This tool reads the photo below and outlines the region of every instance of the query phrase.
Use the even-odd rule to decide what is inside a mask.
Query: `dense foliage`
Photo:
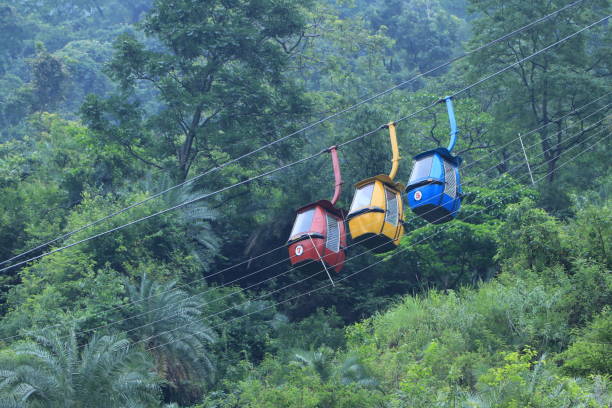
[[[243,0],[221,1],[159,0],[0,0],[0,261],[5,269],[0,277],[0,407],[590,407],[611,407],[612,344],[612,220],[609,128],[611,33],[604,23],[484,81],[455,99],[464,192],[461,215],[449,224],[433,225],[407,213],[406,233],[396,251],[375,256],[350,243],[346,265],[334,286],[305,270],[288,268],[286,243],[296,208],[330,195],[333,178],[326,154],[252,181],[248,179],[316,153],[416,111],[558,41],[611,13],[609,0],[583,0],[551,18],[443,68],[431,69],[567,5],[571,1],[427,0]],[[339,152],[345,185],[340,207],[350,205],[352,183],[389,170],[390,148],[382,130],[342,147]],[[402,156],[398,180],[410,177],[409,156],[447,143],[447,115],[438,105],[397,124]],[[323,123],[296,133],[304,126],[401,82],[402,86]],[[228,162],[288,135],[292,136],[226,166]],[[73,243],[71,247],[23,264],[17,263]]]

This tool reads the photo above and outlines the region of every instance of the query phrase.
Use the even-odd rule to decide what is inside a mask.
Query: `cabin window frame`
[[[371,182],[360,187],[356,188],[349,212],[352,213],[364,208],[370,207],[372,202],[375,188],[375,182]],[[362,203],[366,202],[364,200],[363,193],[367,190],[365,189],[369,189],[369,199],[366,205]]]
[[[445,184],[444,189],[444,193],[453,198],[453,199],[457,197],[458,184],[456,178],[456,167],[447,161],[445,160],[443,161],[444,171],[444,178]]]
[[[316,208],[310,208],[298,213],[295,220],[294,219],[294,224],[291,231],[290,238],[310,232],[313,224],[316,211]],[[304,216],[309,217],[309,222],[307,226],[303,226],[305,220],[300,220]],[[300,224],[300,230],[296,232],[296,227]]]
[[[411,174],[409,180],[408,184],[421,181],[425,179],[430,178],[433,165],[434,155],[430,155],[420,159],[413,161],[413,166]],[[426,172],[423,170],[426,169]]]

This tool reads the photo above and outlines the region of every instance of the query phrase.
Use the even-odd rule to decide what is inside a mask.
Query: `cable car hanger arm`
[[[332,146],[325,151],[331,153],[332,161],[332,165],[335,179],[334,194],[330,204],[335,205],[340,197],[342,189],[343,180],[342,179],[337,150],[337,146]]]
[[[450,140],[447,149],[450,153],[456,145],[458,131],[452,101],[452,96],[447,96],[437,102],[441,103],[445,102],[447,108],[449,120],[450,128]]]
[[[241,185],[246,184],[261,178],[312,159],[319,156],[321,152],[246,179],[231,185],[186,201],[118,226],[52,250],[0,269],[1,272],[20,266],[75,246],[80,244],[117,231],[135,224],[186,206],[193,203],[210,197]],[[530,59],[547,51],[552,48],[609,19],[609,15],[584,27],[573,33],[517,61],[493,73],[488,75],[456,92],[452,96],[457,96],[506,71]],[[347,145],[363,139],[377,132],[387,126],[381,125],[379,127],[354,138],[343,142],[336,146],[340,147]],[[413,117],[433,107],[439,102],[437,101],[405,116],[398,118],[395,122],[395,124]],[[229,165],[229,161],[224,165]]]
[[[400,157],[397,139],[396,132],[396,126],[395,122],[391,122],[383,126],[389,129],[390,139],[392,150],[392,168],[389,177],[392,181],[396,175],[398,170]]]

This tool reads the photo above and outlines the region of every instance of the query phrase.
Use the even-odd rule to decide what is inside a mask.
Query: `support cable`
[[[171,306],[168,305],[135,315],[104,324],[93,328],[79,331],[78,333],[82,334],[99,330],[103,328],[108,327],[152,313],[156,311],[165,309]],[[221,300],[239,293],[286,274],[300,268],[296,268],[290,269],[284,272],[268,278],[264,280],[253,284],[245,288],[242,288],[236,292],[228,294],[209,302],[200,303],[199,308],[209,304],[217,302]],[[284,258],[283,260],[242,277],[221,286],[222,287],[238,281],[244,279],[245,277],[253,275],[278,264],[287,261]],[[141,328],[146,327],[161,321],[169,319],[179,315],[177,314],[171,316],[167,316],[164,318],[127,330],[127,332],[131,332]],[[590,130],[598,123],[603,121],[605,119],[602,119],[589,127],[580,131],[567,140],[570,140],[581,135]],[[202,292],[192,295],[187,298],[182,300],[181,302],[185,302],[187,301],[203,295],[214,289],[212,288]],[[377,248],[374,248],[363,252],[346,260],[347,261],[361,256]],[[300,281],[290,284],[290,286],[300,283],[322,272],[322,270]],[[147,297],[148,299],[177,289],[173,289]],[[1,340],[6,340],[17,337],[21,337],[21,335],[16,335],[0,339]],[[568,141],[566,140],[550,147],[549,150]],[[130,302],[130,304],[136,304],[147,299],[141,299],[138,301]],[[129,304],[125,305],[122,305],[114,308],[114,310],[128,306]],[[284,287],[268,294],[266,296],[282,290],[287,287]],[[510,172],[523,166],[521,165],[507,171]],[[52,326],[48,326],[42,329],[46,329],[62,325],[54,325]],[[539,143],[536,143],[527,147],[529,149]],[[497,163],[488,169],[487,171],[496,167]],[[466,169],[476,163],[475,161],[468,166],[466,166]],[[537,157],[542,156],[545,152],[543,152],[536,156]],[[503,176],[501,175],[494,177],[490,180]],[[358,244],[354,243],[347,247],[347,248]],[[471,183],[467,183],[463,185],[465,186]],[[534,133],[531,131],[526,134]],[[595,135],[591,135],[589,138],[593,137]],[[105,312],[99,312],[98,315]],[[224,310],[227,311],[233,308]],[[350,233],[346,234],[350,236]],[[516,155],[521,152],[514,154]],[[557,132],[561,133],[562,131]],[[508,160],[509,158],[504,159]],[[223,311],[218,313],[225,312]],[[91,318],[92,316],[87,317]],[[275,249],[271,251],[277,250]],[[266,253],[272,252],[270,251]]]
[[[0,272],[2,272],[39,259],[80,244],[120,230],[130,226],[167,213],[201,200],[206,199],[231,189],[251,182],[313,159],[326,152],[323,150],[317,153],[252,177],[231,185],[203,195],[146,216],[121,225],[44,253],[1,269]],[[526,61],[564,42],[604,21],[609,20],[609,15],[583,28],[516,62],[511,64],[504,68],[452,94],[451,97],[457,96],[521,63]],[[353,143],[373,134],[386,127],[386,123],[371,131],[337,145],[338,148]],[[395,121],[397,123],[406,120],[434,107],[440,100],[438,100],[425,107],[418,110]]]
[[[208,330],[227,325],[233,321],[244,318],[267,309],[286,303],[304,296],[309,295],[332,285],[328,283],[324,285],[306,292],[301,293],[290,298],[278,302],[257,311],[235,317],[220,324],[207,328]],[[387,260],[394,256],[404,252],[410,248],[408,245],[407,247],[396,251],[388,256],[365,267],[357,271],[347,275],[335,281],[337,283],[343,281]],[[150,347],[145,350],[151,351],[169,344],[189,338],[196,334],[201,334],[197,332],[184,337],[175,339],[168,342]],[[600,139],[595,144],[588,147],[578,154],[569,159],[561,165],[557,167],[557,169],[572,161],[593,147],[598,143],[610,136],[610,134],[608,134]],[[132,343],[133,346],[140,343],[144,343],[171,331],[167,331],[151,337]],[[416,244],[420,243],[439,234],[449,227],[446,227],[417,242]],[[500,200],[475,213],[472,216],[477,214],[504,200]],[[549,172],[535,181],[537,182],[543,179],[553,172]]]
[[[378,98],[404,87],[420,78],[446,67],[460,60],[520,33],[580,3],[585,0],[577,0],[557,10],[535,20],[515,30],[450,60],[391,87],[332,114],[315,121],[287,135],[247,153],[225,162],[178,184],[170,187],[144,199],[73,230],[63,234],[53,239],[3,261],[0,265],[4,265],[33,252],[46,247],[56,242],[67,238],[75,234],[121,214],[176,189],[191,183],[207,175],[211,174],[283,141],[313,128],[329,120],[336,118]]]
[[[248,300],[238,305],[234,305],[216,313],[203,317],[203,319],[208,319],[247,304],[253,301],[258,301],[271,295],[282,291],[288,288],[296,285],[322,273],[325,270],[321,269],[321,270],[297,281],[286,285],[273,291],[253,299]],[[151,326],[156,323],[179,316],[179,313],[159,319],[130,329],[125,332],[127,333],[146,327]],[[203,302],[198,305],[198,307],[203,307],[219,301],[220,300],[244,291],[248,289],[248,288],[241,288],[241,289],[234,293],[207,302]],[[362,256],[367,253],[368,253],[386,244],[382,244],[378,246],[364,251],[354,256],[348,258],[342,263],[345,263],[349,261]],[[142,340],[142,341],[149,340],[156,337],[179,329],[188,325],[186,324],[174,328],[170,330]],[[280,274],[269,278],[261,282],[251,285],[249,288],[278,277],[292,271],[292,268]],[[608,129],[602,129],[574,146],[574,147],[579,145],[607,130]],[[508,171],[510,172],[522,168],[525,164],[521,164]],[[498,203],[494,203],[486,207],[478,212],[471,215],[472,216],[489,208]],[[196,293],[183,301],[187,301],[199,295]],[[534,167],[536,168],[548,163],[551,159]],[[503,174],[500,175],[493,178],[491,180],[501,177]],[[335,286],[334,282],[338,282],[333,280],[331,286]],[[546,152],[542,152],[537,157],[542,155]],[[331,265],[330,268],[337,266],[337,265]],[[165,308],[165,307],[156,309],[159,310]],[[449,224],[448,228],[453,224]]]

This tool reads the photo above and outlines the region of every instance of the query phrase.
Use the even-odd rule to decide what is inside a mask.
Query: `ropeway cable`
[[[117,231],[135,224],[183,207],[193,203],[213,196],[236,187],[246,184],[302,163],[322,155],[326,151],[324,150],[307,157],[279,167],[217,190],[154,213],[127,223],[88,237],[28,259],[1,269],[0,272],[8,270],[80,244]],[[564,42],[602,22],[609,19],[609,15],[591,24],[520,60],[452,94],[452,98],[506,71],[511,68],[536,56]],[[377,132],[387,125],[381,125],[381,126],[362,135],[339,144],[336,146],[341,147],[362,139]],[[397,120],[396,123],[409,119],[435,106],[439,100],[431,104]]]
[[[153,312],[167,308],[168,306],[164,306],[155,309],[88,329],[79,331],[82,334],[94,331],[134,319]],[[146,298],[120,305],[97,313],[92,316],[81,318],[85,320],[116,310],[124,308],[129,306],[172,291],[179,290],[175,286],[174,288],[154,294]],[[252,259],[243,261],[239,263],[207,276],[187,283],[180,286],[186,286],[211,277],[235,267],[239,266],[252,260],[271,253],[287,246],[284,245],[259,255]],[[261,272],[272,267],[290,260],[294,256],[290,256],[267,266],[223,284],[220,287],[224,287],[237,282]],[[307,265],[302,265],[253,284],[236,292],[231,293],[215,300],[215,302],[244,291],[286,274]],[[207,290],[190,296],[181,302],[185,302],[196,297],[203,295],[218,287],[214,287]],[[582,122],[608,106],[607,105],[586,116],[577,122],[568,127],[572,127]],[[595,127],[595,125],[603,121],[605,118],[592,124],[588,128],[580,130],[576,135],[583,134]],[[520,137],[525,137],[555,121],[552,121],[546,124],[531,130]],[[462,169],[464,171],[477,163],[485,157],[485,156],[469,164]],[[488,153],[487,157],[504,147],[508,145],[511,141]],[[520,154],[520,151],[504,159],[505,162]],[[0,339],[5,340],[13,338],[20,337],[20,334]],[[528,150],[539,144],[539,141],[525,148]],[[551,146],[548,150],[568,141],[567,140]],[[576,109],[579,110],[593,103],[593,101]],[[485,173],[498,165],[496,164],[483,171]],[[54,325],[43,328],[46,329],[56,327],[62,325]],[[567,130],[567,129],[556,132],[557,135]],[[469,182],[463,184],[464,187],[473,183]],[[347,246],[347,249],[357,244],[355,243]],[[572,114],[574,110],[565,115],[566,116]],[[547,151],[535,156],[538,157]],[[317,261],[309,261],[308,264],[312,263]],[[351,233],[347,231],[347,237]],[[132,331],[140,327],[128,330]],[[574,137],[569,137],[569,141]],[[513,141],[518,140],[516,137]],[[595,100],[601,99],[601,97]]]
[[[4,265],[33,252],[46,247],[58,241],[62,240],[132,209],[176,189],[191,183],[207,175],[211,174],[243,159],[253,155],[267,148],[315,127],[322,123],[340,116],[376,99],[403,87],[415,81],[420,78],[446,67],[458,61],[526,30],[580,3],[585,0],[578,0],[555,11],[537,19],[515,30],[500,37],[452,59],[442,64],[430,69],[396,85],[373,95],[339,111],[311,123],[302,128],[274,141],[260,147],[250,152],[216,166],[194,177],[176,185],[170,187],[144,199],[73,230],[63,234],[55,238],[1,262],[0,265]]]
[[[90,316],[75,320],[74,323],[78,323],[78,320],[84,321],[88,319],[112,312],[162,295],[210,278],[256,259],[287,247],[283,245],[238,263],[206,276],[157,293],[148,297],[117,306],[95,313]],[[529,131],[520,137],[526,137],[545,127],[579,111],[609,95],[608,93],[578,107],[564,115],[536,128]],[[224,287],[256,274],[291,259],[293,256],[288,257],[229,282],[224,283],[219,287]],[[106,327],[128,320],[142,316],[142,312],[141,314],[117,321],[98,326],[94,328],[81,331],[78,333],[84,333],[100,329]],[[610,104],[603,107],[580,119],[580,121],[567,126],[570,128],[582,122],[602,110],[607,108]],[[487,153],[489,156],[519,139],[518,137]],[[484,159],[485,155],[462,168],[462,172]],[[20,337],[20,335],[15,335],[0,339],[1,342],[13,338]],[[61,326],[61,324],[47,326],[41,329],[47,329]],[[506,162],[521,152],[508,156],[505,160]],[[496,164],[483,171],[484,174],[498,165]],[[526,146],[527,150],[539,143]],[[587,128],[578,133],[583,133],[591,129]],[[146,312],[149,313],[159,310],[159,308]],[[463,183],[464,187],[472,183]],[[555,134],[563,133],[563,129]],[[351,233],[347,231],[347,237]]]
[[[207,319],[237,308],[254,301],[258,301],[273,294],[284,290],[288,288],[303,282],[315,276],[323,273],[325,269],[322,269],[317,272],[306,277],[298,281],[289,284],[283,287],[267,293],[255,299],[251,299],[240,304],[225,309],[219,312],[203,317],[203,319]],[[134,331],[138,329],[150,326],[158,322],[166,320],[179,315],[180,314],[175,314],[131,329],[126,332]],[[142,340],[143,342],[162,335],[190,325],[189,323],[158,334]],[[344,260],[343,263],[361,256],[374,250],[384,244],[378,246],[367,250],[359,254]],[[574,147],[583,143],[606,130],[607,129],[603,129],[574,146]],[[468,218],[485,210],[503,201],[503,199],[498,202],[494,203],[475,213],[467,217]],[[201,307],[215,302],[219,299],[215,299],[214,301],[202,303],[197,307]],[[509,171],[513,171],[526,165],[522,164]],[[537,168],[551,160],[549,160],[533,168]],[[493,179],[503,176],[501,175],[493,178]],[[333,265],[329,267],[332,268],[337,265]],[[449,224],[449,228],[453,224]]]
[[[159,292],[146,298],[113,307],[96,313],[90,316],[82,318],[83,321],[98,316],[136,304],[149,299],[153,297],[157,297],[169,292],[177,290],[181,287],[189,286],[196,282],[204,280],[239,266],[286,247],[283,245],[223,269],[217,272],[173,288],[166,291]],[[556,122],[576,112],[608,95],[606,94],[569,112],[563,116],[521,135],[525,137],[544,127]],[[286,261],[288,259],[283,259],[279,261],[229,282],[223,284],[221,287],[231,284],[248,277],[256,274],[271,267],[275,266]],[[575,126],[601,110],[606,109],[607,105],[580,119],[580,121],[572,124],[569,127]],[[519,139],[515,138],[489,153],[491,155],[502,148]],[[483,157],[471,163],[467,166],[463,166],[463,171],[484,159]],[[19,337],[19,335],[4,337],[2,340],[6,340],[12,338]],[[521,153],[516,153],[505,159],[506,161]],[[44,328],[52,328],[60,325],[51,325]],[[496,165],[489,167],[485,172],[496,167]],[[583,130],[579,133],[583,133],[591,129],[588,128]],[[538,143],[526,147],[527,150]],[[472,183],[469,182],[462,185],[466,186]],[[564,132],[561,129],[557,134]]]
[[[544,51],[545,50],[550,48],[564,41],[593,26],[594,25],[600,23],[610,17],[608,16],[601,20],[588,26],[569,36],[564,38],[549,46],[544,49],[537,52],[529,56],[524,58],[520,61],[519,61],[504,69],[499,71],[496,73],[491,75],[484,79],[479,81],[478,83],[480,83],[484,82],[484,80],[488,79],[502,72],[503,72],[513,66],[534,56]],[[454,94],[455,95],[456,95],[469,89],[476,85],[471,85]],[[2,269],[1,271],[3,271],[19,265],[20,264],[15,264],[17,265],[12,265],[11,267]],[[132,222],[132,223],[119,227],[115,229],[114,230],[125,227],[126,226],[132,224],[136,222]],[[359,137],[352,140],[353,141],[357,140],[364,137],[363,135]],[[404,120],[408,118],[408,116],[404,117],[399,120]],[[299,161],[297,162],[302,162],[308,159],[308,158]],[[323,153],[321,152],[316,155],[314,155],[315,157]],[[63,248],[59,248],[54,252],[56,252],[62,249]],[[25,261],[22,263],[28,262],[35,259],[30,259],[32,260]],[[167,209],[163,211],[166,212],[170,210],[171,209]],[[77,245],[76,244],[78,243],[74,243],[69,246]],[[93,239],[93,237],[90,237],[90,238],[86,240]],[[100,234],[97,236],[102,235],[106,233],[104,233]],[[344,145],[348,144],[349,143],[345,142]],[[187,203],[183,203],[181,206],[186,204]],[[45,256],[45,254],[44,253],[43,255],[39,257]],[[110,231],[105,232],[109,234]],[[151,216],[147,217],[144,218],[150,218]],[[50,256],[50,253],[46,254]],[[415,113],[420,113],[420,111]],[[409,115],[409,116],[413,116],[414,114],[413,115]],[[592,103],[595,101],[591,102]],[[312,155],[311,158],[313,157]]]
[[[609,15],[593,23],[588,25],[577,31],[521,59],[493,73],[488,75],[473,83],[449,95],[448,97],[452,98],[457,96],[506,71],[522,63],[531,59],[536,56],[541,54],[558,45],[595,26],[609,19],[611,15]],[[440,102],[438,99],[437,101],[427,106],[416,112],[416,113],[420,113],[425,110],[430,109]],[[395,124],[413,117],[416,114],[410,114],[396,120]],[[351,140],[343,144],[347,144],[355,140]],[[365,134],[359,137],[365,137],[369,134]],[[339,143],[339,147],[343,145]]]
[[[220,324],[209,327],[207,330],[213,329],[222,326],[226,325],[233,321],[250,316],[251,315],[276,306],[286,303],[304,296],[309,295],[323,289],[331,286],[331,284],[326,284],[314,289],[294,296],[290,298],[273,304],[257,311],[235,317]],[[335,282],[341,282],[389,259],[394,256],[405,251],[411,247],[408,246],[391,254],[357,271],[337,279]],[[202,332],[195,332],[197,333],[190,334],[181,338],[147,348],[146,351],[151,351],[170,344],[174,342],[184,340],[193,337],[193,335]],[[588,147],[577,155],[558,166],[557,169],[561,168],[568,163],[574,160],[582,154],[591,149],[594,145]],[[132,345],[148,342],[154,338],[168,333],[164,332],[154,336],[134,342]],[[417,242],[417,244],[422,242],[440,233],[451,226],[443,228],[431,235]],[[473,216],[487,209],[493,205],[499,204],[496,202],[471,215]],[[538,182],[553,172],[549,172],[535,181]],[[610,133],[599,140],[600,141],[610,136]],[[500,202],[504,200],[499,200]]]
[[[311,263],[318,263],[319,261],[315,260],[311,260],[300,266],[288,269],[285,271],[252,284],[246,287],[241,288],[236,291],[222,296],[211,301],[200,303],[198,307],[209,305],[243,292],[260,285],[264,283],[285,275]],[[170,308],[172,305],[166,305],[134,315],[89,329],[79,331],[81,334],[95,331],[144,316],[154,312]],[[153,325],[158,322],[170,319],[179,316],[180,312],[161,319],[128,329],[124,333],[129,333],[136,330]],[[191,295],[182,300],[178,303],[184,303],[193,300],[198,297],[202,296],[219,287],[214,287],[198,293]],[[347,262],[355,258],[359,257],[380,247],[386,244],[381,245],[352,257],[347,258],[343,262]],[[284,263],[293,256],[289,256],[289,258],[265,267],[255,272],[258,273],[280,263]],[[355,242],[347,246],[346,249],[356,245],[360,245],[375,237],[370,237],[358,243]],[[563,143],[567,143],[567,139],[551,147],[534,157],[538,157],[544,154],[549,150]],[[594,127],[582,130],[569,138],[570,140],[583,134]],[[306,278],[304,280],[324,272],[325,269],[322,269]],[[586,138],[589,139],[607,130],[603,129]],[[524,166],[524,163],[509,170],[508,172],[516,170]],[[249,275],[235,279],[233,282],[228,282],[227,285],[243,279]],[[490,181],[503,176],[506,173],[503,173],[498,176],[491,178]],[[527,150],[539,143],[526,147]],[[290,284],[291,286],[303,281],[303,280]],[[276,292],[266,293],[266,297]],[[242,305],[252,301],[252,299],[241,304]],[[348,231],[345,233],[350,237],[350,232]],[[465,183],[464,186],[470,184],[472,183]],[[491,169],[498,165],[496,163]],[[285,289],[281,287],[278,291]],[[504,159],[506,161],[512,157]],[[426,214],[434,210],[429,210]],[[533,168],[541,167],[539,165]],[[521,154],[520,152],[515,154]],[[333,268],[334,265],[329,268]],[[220,286],[224,287],[225,285]],[[224,310],[228,311],[229,309]]]
[[[277,275],[256,283],[246,288],[242,288],[236,292],[231,293],[222,297],[209,302],[200,303],[199,307],[214,303],[228,297],[244,291],[252,287],[257,286],[265,282],[276,278],[299,268],[297,267],[286,271]],[[109,327],[116,324],[151,313],[155,311],[167,308],[168,306],[164,306],[150,311],[116,321],[90,329],[79,331],[81,334],[97,330],[105,327]],[[316,273],[284,287],[266,294],[265,297],[280,291],[288,287],[293,286],[323,272],[325,270],[323,269]],[[179,315],[180,314],[175,314],[157,320],[128,330],[127,332],[131,332],[171,318]],[[213,289],[208,290],[191,296],[186,299],[181,300],[180,303],[186,302],[191,299],[197,296],[200,296],[208,292]],[[359,257],[375,249],[376,247],[349,258],[343,262],[347,262],[352,259]],[[589,127],[588,129],[584,129],[574,135],[576,137],[591,129]],[[240,306],[238,305],[217,313],[214,315],[216,315]],[[550,147],[551,149],[563,143],[568,142],[566,140]],[[522,164],[508,171],[509,172],[513,171],[518,168],[525,166]],[[5,340],[14,337],[19,337],[17,336],[12,336],[0,340]],[[251,302],[252,299],[241,304],[242,305]],[[586,139],[589,139],[595,136],[595,134],[590,136]],[[537,144],[536,143],[528,147],[529,149]],[[538,157],[546,152],[543,152],[535,157]],[[503,174],[493,178],[494,179],[502,176]],[[354,245],[356,243],[349,245],[349,247]],[[492,169],[497,165],[493,165]],[[258,301],[262,299],[254,299]],[[536,168],[541,166],[539,164]],[[508,161],[508,158],[504,159]],[[213,315],[207,317],[213,317]],[[567,138],[572,139],[573,137]],[[237,280],[243,279],[241,278]]]
[[[294,282],[254,299],[249,300],[237,305],[225,309],[219,312],[203,317],[205,319],[216,316],[222,313],[233,310],[241,306],[249,303],[253,301],[258,301],[273,294],[303,282],[317,275],[322,274],[324,270],[323,269],[298,281]],[[163,332],[140,341],[144,342],[153,338],[161,336],[192,324],[193,323],[188,323]],[[166,320],[179,315],[177,314],[160,319],[129,330],[132,331],[155,324],[157,322]],[[379,246],[365,251],[360,254],[347,259],[342,262],[346,262],[350,260],[361,256],[381,246]],[[474,213],[466,218],[469,218],[503,201],[503,199],[488,206],[481,210]],[[587,140],[595,136],[595,134],[589,137],[575,146],[583,143]],[[513,170],[523,167],[526,164],[522,164],[515,167]],[[551,160],[549,160],[535,167],[536,169]],[[200,305],[200,307],[214,302],[215,301],[206,303]],[[443,228],[443,230],[452,227],[451,223],[447,228]],[[602,133],[603,130],[596,133],[597,134]],[[333,265],[329,267],[332,268],[337,265]],[[332,285],[339,280],[335,280]],[[503,176],[502,175],[495,177],[495,178]]]

